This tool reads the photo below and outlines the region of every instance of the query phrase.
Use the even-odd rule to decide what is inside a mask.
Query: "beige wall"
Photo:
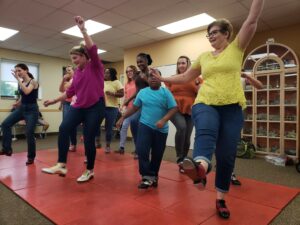
[[[212,49],[206,37],[206,31],[202,31],[182,36],[135,48],[129,49],[125,51],[124,60],[124,67],[131,64],[136,65],[136,55],[141,52],[144,52],[150,54],[153,60],[153,66],[160,66],[165,65],[172,64],[176,63],[178,56],[183,55],[189,56],[191,60],[195,60],[200,53],[206,51],[213,50]],[[299,58],[300,54],[300,46],[299,42],[300,32],[300,24],[296,25],[263,32],[257,33],[250,44],[247,50],[245,55],[252,50],[258,46],[264,44],[268,38],[274,38],[276,42],[281,43],[287,45],[293,49],[296,53]]]
[[[18,51],[14,51],[5,49],[0,49],[0,58],[10,59],[18,61],[18,60],[26,62],[39,63],[40,73],[39,80],[40,86],[42,89],[42,100],[38,101],[38,103],[45,119],[50,123],[49,132],[57,132],[60,123],[62,118],[62,112],[57,110],[59,105],[59,104],[45,108],[42,104],[43,101],[47,99],[51,99],[59,95],[58,87],[62,77],[62,67],[71,63],[69,62],[71,61],[58,58],[43,56],[42,55],[26,53]],[[1,99],[0,108],[0,122],[2,122],[8,114],[11,107],[14,102],[14,100]]]

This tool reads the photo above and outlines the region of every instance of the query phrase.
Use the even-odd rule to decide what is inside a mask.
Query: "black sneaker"
[[[151,181],[153,180],[144,179],[143,178],[141,182],[138,186],[138,188],[141,189],[148,189],[150,187],[155,187],[155,189],[158,185],[158,181],[157,180]]]

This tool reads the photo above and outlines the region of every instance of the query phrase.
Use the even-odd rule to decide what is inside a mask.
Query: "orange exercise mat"
[[[227,204],[232,213],[229,220],[220,219],[216,213],[215,206],[214,173],[209,174],[206,190],[200,190],[184,175],[180,174],[176,164],[168,162],[162,162],[158,187],[140,191],[137,187],[140,180],[138,169],[138,162],[129,154],[122,155],[114,153],[104,154],[103,149],[97,149],[97,155],[95,165],[95,177],[90,182],[79,184],[75,181],[85,169],[83,149],[81,145],[76,152],[68,152],[68,172],[66,177],[42,173],[41,168],[51,166],[57,161],[57,150],[48,150],[38,151],[34,165],[25,166],[27,152],[14,154],[10,157],[0,155],[0,181],[50,220],[57,224],[81,224],[118,225],[122,224],[131,225],[200,225],[226,224],[235,225],[258,225],[269,224],[288,203],[299,193],[298,189],[261,182],[249,179],[241,178],[243,185],[239,187],[232,187],[227,198]]]

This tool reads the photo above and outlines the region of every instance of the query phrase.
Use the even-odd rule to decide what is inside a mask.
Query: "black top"
[[[139,72],[136,76],[135,78],[135,82],[137,93],[142,89],[149,86],[148,82],[144,79],[141,77],[141,72]]]
[[[21,99],[21,103],[24,104],[32,104],[37,103],[38,93],[38,87],[37,89],[33,89],[28,95],[25,94],[19,86],[19,92],[22,97]],[[24,86],[28,87],[30,83],[32,80],[32,79]]]

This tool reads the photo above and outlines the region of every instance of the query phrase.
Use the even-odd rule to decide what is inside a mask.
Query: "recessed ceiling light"
[[[19,31],[7,28],[1,27],[0,28],[0,41],[3,41],[9,38],[19,32]]]
[[[98,49],[97,52],[99,54],[106,52],[106,50]]]
[[[157,27],[157,29],[164,31],[168,33],[173,34],[189,30],[200,27],[203,27],[209,24],[214,21],[215,21],[215,18],[212,17],[205,13],[204,13],[194,16],[168,24],[163,26]]]
[[[98,33],[107,29],[111,28],[111,26],[104,24],[92,20],[88,20],[85,22],[85,26],[89,35],[94,35],[92,34]],[[78,25],[76,25],[72,27],[63,31],[62,32],[62,33],[79,37],[83,37],[81,32],[77,26]]]

